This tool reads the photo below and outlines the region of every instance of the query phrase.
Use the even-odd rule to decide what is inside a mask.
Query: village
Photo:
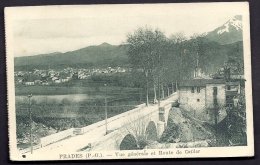
[[[51,68],[44,70],[35,69],[32,71],[16,71],[14,72],[15,82],[16,85],[29,85],[27,86],[36,85],[40,85],[44,86],[46,85],[57,84],[65,82],[67,82],[73,79],[76,80],[81,80],[90,78],[91,75],[100,74],[105,74],[122,73],[129,72],[129,70],[122,68],[118,66],[114,68],[110,67],[105,68],[87,69],[77,69],[68,67],[68,68],[63,69],[59,70],[55,69],[49,69]]]

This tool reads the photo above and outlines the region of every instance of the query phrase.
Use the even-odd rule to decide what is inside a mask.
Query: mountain
[[[207,38],[212,41],[215,41],[223,45],[232,43],[243,40],[243,28],[242,17],[241,15],[237,15],[227,21],[226,23],[212,31],[203,34],[204,37]]]
[[[55,52],[55,53],[36,55],[35,56],[17,57],[14,60],[15,70],[25,70],[37,68],[40,69],[45,69],[49,68],[56,69],[68,67],[79,68],[102,67],[114,66],[118,66],[118,65],[122,66],[122,64],[127,65],[126,46],[119,46],[111,45],[107,43],[102,44],[97,46],[90,46],[77,50],[64,53]]]
[[[98,46],[102,47],[106,47],[113,46],[105,42],[101,44]]]

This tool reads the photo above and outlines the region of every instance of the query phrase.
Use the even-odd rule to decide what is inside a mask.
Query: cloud
[[[64,38],[87,37],[91,36],[87,32],[88,30],[85,21],[87,20],[71,19],[46,19],[44,20],[26,20],[18,21],[14,23],[14,37],[23,38],[33,38],[37,39],[48,38],[59,38],[63,37]]]

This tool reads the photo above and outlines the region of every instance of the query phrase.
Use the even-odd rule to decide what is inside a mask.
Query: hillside
[[[223,45],[222,45],[217,42],[211,41],[208,39],[203,37],[199,37],[196,42],[194,39],[192,39],[187,41],[183,43],[184,45],[185,52],[182,56],[182,68],[183,76],[187,76],[185,77],[188,78],[189,74],[193,72],[193,71],[196,66],[196,60],[198,56],[198,64],[201,69],[208,74],[213,74],[218,70],[223,67],[224,63],[225,61],[226,63],[229,59],[233,59],[235,62],[239,62],[243,67],[243,42],[241,41],[236,42],[231,44]],[[174,59],[173,58],[171,64],[177,66],[178,66],[179,61]],[[177,51],[176,55],[177,53],[178,55],[178,49]]]
[[[126,46],[116,46],[105,43],[97,46],[88,46],[88,47],[73,51],[64,53],[56,53],[36,55],[37,56],[16,57],[14,60],[15,70],[27,70],[37,68],[42,69],[46,69],[49,67],[53,69],[65,68],[68,67],[79,68],[102,67],[115,66],[119,65],[121,66],[127,64],[127,56],[125,52]]]
[[[115,46],[105,43],[98,46],[91,46],[71,52],[61,53],[44,54],[40,55],[25,57],[19,57],[14,59],[15,65],[15,70],[31,70],[35,68],[42,69],[48,69],[48,67],[55,69],[60,69],[69,67],[78,68],[95,68],[99,67],[104,68],[110,66],[110,67],[117,66],[128,66],[128,58],[126,54],[127,46]],[[205,72],[210,73],[215,73],[217,68],[218,69],[223,66],[224,62],[229,60],[230,58],[240,62],[243,66],[243,42],[241,41],[234,43],[230,44],[222,45],[217,42],[211,41],[203,37],[198,39],[199,48],[200,47],[198,52],[199,56],[199,65]],[[193,70],[196,65],[196,47],[193,40],[189,40],[184,43],[186,51],[182,57],[183,63],[183,72],[189,73]],[[177,61],[171,57],[167,57],[171,61],[171,65],[175,65],[178,66]],[[178,55],[178,50],[175,50],[173,45],[172,48],[172,52],[176,52]]]

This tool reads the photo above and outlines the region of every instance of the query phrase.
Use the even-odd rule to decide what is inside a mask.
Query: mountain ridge
[[[30,66],[29,65],[40,68],[45,68],[50,65],[53,67],[59,68],[59,66],[64,66],[79,67],[83,67],[85,63],[87,67],[91,67],[97,65],[97,66],[101,65],[106,66],[112,65],[110,66],[118,65],[121,61],[127,62],[127,56],[125,52],[125,50],[126,46],[116,46],[105,43],[103,43],[103,44],[95,46],[90,46],[73,51],[71,51],[63,53],[56,53],[44,54],[32,56],[16,57],[14,58],[14,62],[15,68],[27,68]],[[76,65],[79,64],[81,65]]]

